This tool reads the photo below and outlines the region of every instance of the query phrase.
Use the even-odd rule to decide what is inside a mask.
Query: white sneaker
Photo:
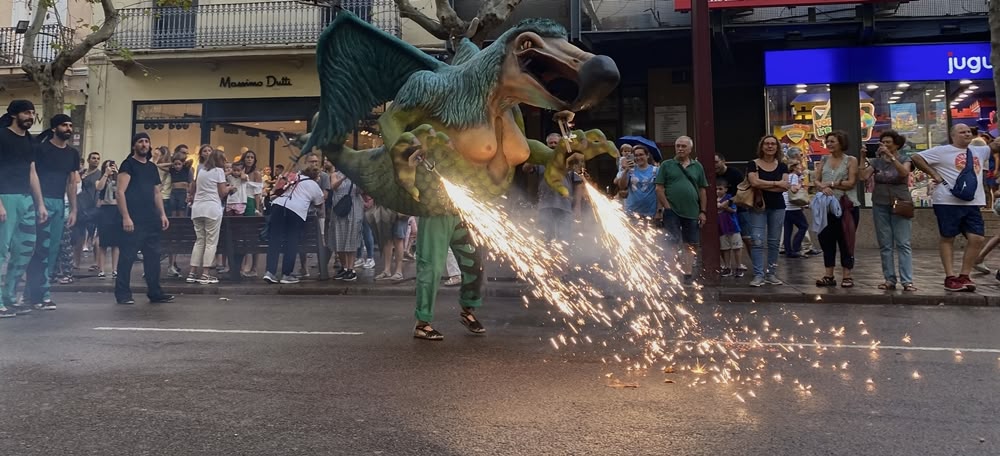
[[[361,259],[359,258],[354,262],[354,266],[355,268],[359,268],[363,266],[364,265],[366,260],[365,259]]]
[[[272,284],[276,284],[279,283],[278,279],[270,272],[266,272],[262,279],[266,281],[267,282]]]
[[[984,262],[982,262],[975,265],[974,268],[978,272],[986,274],[990,274],[992,271],[990,268],[986,266]]]
[[[283,277],[280,281],[281,284],[295,284],[300,283],[300,281],[297,277],[293,276],[289,276],[287,277]]]
[[[365,269],[372,269],[375,267],[375,263],[374,259],[370,258],[366,260],[365,259],[363,266],[361,266]]]
[[[181,272],[177,266],[173,265],[171,265],[168,270],[170,276],[176,278],[178,278],[182,276]]]

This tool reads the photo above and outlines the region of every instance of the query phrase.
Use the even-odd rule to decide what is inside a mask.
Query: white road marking
[[[767,347],[824,348],[828,349],[837,348],[869,350],[891,350],[914,351],[943,351],[952,352],[959,351],[963,353],[1000,353],[1000,349],[996,348],[974,348],[952,347],[932,347],[910,346],[878,345],[873,348],[873,344],[866,345],[854,344],[826,344],[804,343],[789,343],[763,342],[758,344],[754,344],[749,342],[738,342],[738,344],[745,345],[761,345]],[[696,341],[685,340],[679,342],[696,345],[702,342]]]
[[[236,330],[214,329],[180,328],[154,328],[132,327],[97,327],[93,330],[102,331],[121,331],[144,332],[169,332],[192,333],[211,333],[234,334],[258,334],[281,335],[341,335],[354,336],[363,335],[363,332],[322,331],[285,331],[263,330]]]

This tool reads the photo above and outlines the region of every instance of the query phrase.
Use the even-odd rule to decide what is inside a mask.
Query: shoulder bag
[[[345,217],[349,215],[353,207],[353,203],[352,194],[354,185],[352,180],[349,190],[346,195],[342,196],[333,206],[332,210],[335,215],[339,217]]]

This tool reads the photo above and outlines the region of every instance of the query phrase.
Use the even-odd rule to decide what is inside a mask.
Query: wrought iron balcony
[[[72,45],[74,37],[73,29],[57,25],[44,25],[36,38],[34,49],[34,53],[37,60],[44,63],[53,61],[60,50]],[[0,32],[0,67],[20,67],[23,62],[23,45],[25,34],[17,32],[16,27],[1,27]]]
[[[315,45],[321,32],[333,18],[335,13],[332,7],[289,1],[194,5],[190,7],[153,7],[121,9],[121,20],[114,37],[109,42],[109,49],[122,48],[132,50],[263,47],[278,46]],[[398,37],[401,33],[401,20],[394,0],[345,0],[340,2],[342,7],[379,28]]]

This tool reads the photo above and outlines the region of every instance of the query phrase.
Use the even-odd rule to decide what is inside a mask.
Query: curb
[[[823,293],[808,293],[792,290],[781,293],[763,293],[741,288],[727,288],[715,289],[705,288],[700,291],[703,302],[711,304],[811,304],[937,306],[1000,307],[1000,296],[989,296],[972,293],[958,293],[947,295],[918,295],[895,293],[873,294]],[[415,285],[333,285],[329,282],[290,285],[248,286],[230,285],[196,286],[165,283],[162,289],[167,293],[181,295],[206,295],[229,296],[255,295],[292,296],[356,296],[379,297],[415,297]],[[504,298],[521,298],[526,296],[533,300],[531,285],[510,281],[491,281],[485,288],[485,297]],[[111,283],[101,284],[77,284],[52,287],[52,291],[66,293],[81,292],[110,293],[113,288]],[[458,287],[440,287],[438,294],[444,296],[457,296],[461,293]],[[133,287],[133,292],[137,295],[145,294],[146,288],[138,285]],[[694,297],[686,297],[684,301],[692,301]],[[614,295],[606,299],[615,299]]]

